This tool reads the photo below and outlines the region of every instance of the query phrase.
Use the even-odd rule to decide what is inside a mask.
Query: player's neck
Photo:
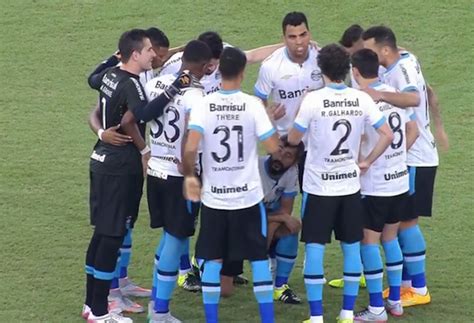
[[[237,79],[233,80],[228,80],[222,79],[220,89],[224,91],[231,91],[240,90],[241,88],[241,81]]]
[[[343,80],[335,81],[332,80],[325,75],[323,73],[323,79],[326,86],[330,84],[335,84],[337,85],[344,84],[344,81]]]
[[[379,82],[379,79],[377,78],[361,78],[357,80],[358,85],[359,83],[360,88],[364,88],[371,87],[371,85],[373,85]]]
[[[387,57],[384,66],[386,68],[388,68],[397,62],[400,58],[401,57],[399,52],[397,51],[395,52],[394,52]]]
[[[134,64],[130,62],[131,63],[122,64],[119,68],[130,73],[138,76],[143,71],[138,64]]]
[[[308,47],[307,54],[303,57],[296,57],[290,53],[290,52],[286,47],[285,50],[289,59],[293,62],[298,64],[301,65],[308,59],[309,55],[309,49]]]

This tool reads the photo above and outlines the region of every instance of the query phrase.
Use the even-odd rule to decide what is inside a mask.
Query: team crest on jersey
[[[316,70],[313,70],[311,74],[311,78],[313,81],[317,81],[321,80],[321,73]]]

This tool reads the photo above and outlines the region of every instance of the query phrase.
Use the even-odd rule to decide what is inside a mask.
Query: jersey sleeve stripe
[[[383,117],[374,124],[373,125],[374,128],[377,129],[381,127],[386,121],[386,119],[384,115]]]
[[[418,92],[418,89],[414,86],[408,86],[405,88],[400,92]]]
[[[293,192],[284,192],[282,193],[282,197],[293,198],[291,197],[296,197],[297,193],[296,191],[291,191]]]
[[[306,128],[295,122],[293,126],[294,128],[300,132],[304,133],[305,131],[306,133],[307,128]]]
[[[415,121],[416,119],[416,115],[417,114],[413,113],[409,116],[410,121]]]
[[[267,139],[273,135],[276,131],[273,127],[272,129],[263,134],[259,136],[259,140],[262,141],[266,140]]]
[[[200,126],[191,124],[188,126],[188,130],[194,130],[201,133],[202,134],[204,133],[204,129]]]
[[[268,96],[269,95],[265,94],[262,92],[256,87],[254,87],[254,93],[255,95],[263,100],[267,100]]]

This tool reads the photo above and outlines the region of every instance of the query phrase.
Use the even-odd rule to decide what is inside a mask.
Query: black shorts
[[[266,237],[267,229],[267,221],[265,209],[262,202],[248,208],[233,210],[225,210],[209,208],[203,204],[201,212],[201,221],[199,235],[196,244],[196,258],[208,260],[223,259],[227,261],[253,260],[263,260],[267,259]]]
[[[234,277],[235,276],[241,275],[243,272],[243,260],[239,261],[227,261],[224,259],[223,265],[220,274],[224,276]]]
[[[304,168],[307,155],[307,151],[305,151],[302,157],[299,159],[298,164],[298,176],[300,191],[300,193],[303,193],[303,188],[302,190],[303,184],[303,180]]]
[[[166,232],[178,238],[184,238],[194,235],[197,217],[199,209],[199,203],[193,203],[185,199],[183,195],[183,177],[168,176],[167,179],[163,179],[148,175],[147,180],[147,193],[148,205],[150,216],[150,224],[151,228],[159,228],[163,227]]]
[[[319,196],[306,193],[303,193],[302,217],[302,228],[301,241],[308,243],[316,243],[323,244],[330,243],[332,231],[334,230],[336,239],[342,242],[351,243],[361,241],[363,237],[363,218],[360,191],[354,194],[343,196]]]
[[[143,177],[141,174],[129,175],[109,175],[90,172],[90,223],[95,226],[96,233],[111,236],[122,236],[126,234],[127,228],[133,226],[138,216],[139,207],[143,189]]]
[[[382,232],[385,224],[393,224],[397,223],[411,211],[410,200],[408,192],[399,195],[387,197],[385,196],[363,196],[362,201],[364,216],[364,227],[377,232]]]
[[[437,168],[438,167],[418,167],[410,166],[408,167],[410,179],[410,196],[412,212],[405,214],[407,215],[400,220],[405,221],[415,219],[420,216],[428,217],[432,217],[432,210],[434,186]]]

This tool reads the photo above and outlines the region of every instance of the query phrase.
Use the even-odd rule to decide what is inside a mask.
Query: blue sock
[[[383,288],[383,265],[378,244],[362,244],[361,249],[361,255],[363,264],[364,274],[366,279],[367,287],[368,293],[369,291],[370,306],[375,307],[382,307],[384,306],[382,294]]]
[[[125,278],[128,276],[128,267],[130,263],[131,252],[132,244],[132,228],[129,228],[120,249],[121,256],[120,265],[119,277],[120,279]]]
[[[341,245],[344,259],[343,264],[344,277],[343,300],[343,310],[353,311],[355,303],[358,293],[359,289],[359,285],[362,268],[361,258],[360,253],[360,243],[358,242],[349,244],[347,243],[341,242]]]
[[[152,277],[153,277],[152,282],[152,287],[151,300],[155,301],[156,299],[156,294],[157,276],[158,264],[160,257],[160,255],[164,245],[164,240],[165,236],[164,231],[157,246],[155,252],[155,257],[154,261]]]
[[[169,310],[169,302],[175,286],[177,278],[180,258],[180,256],[185,247],[186,239],[180,239],[171,235],[171,234],[165,232],[165,240],[158,265],[157,276],[156,297],[154,307],[155,313],[167,313]]]
[[[313,243],[307,243],[305,246],[304,279],[310,310],[310,316],[322,316],[323,314],[322,296],[324,281],[324,271],[323,267],[325,246],[321,244]]]
[[[387,277],[389,286],[389,295],[388,299],[394,301],[400,301],[400,290],[402,278],[403,257],[401,249],[397,239],[392,239],[394,240],[384,242],[382,243],[384,250],[386,262]]]
[[[288,280],[295,263],[297,255],[298,245],[298,234],[293,234],[295,235],[290,235],[280,238],[276,246],[276,257],[277,263],[275,283],[275,287],[280,287],[283,285],[288,283]]]
[[[404,263],[412,281],[412,286],[416,288],[421,288],[426,287],[425,268],[425,257],[426,247],[423,235],[418,225],[411,227],[403,230],[399,232],[399,238],[401,242],[403,255],[404,255]]]
[[[273,284],[271,274],[269,268],[269,260],[260,260],[258,261],[251,261],[252,272],[253,278],[253,288],[255,296],[259,305],[260,315],[262,323],[274,323],[273,292]]]
[[[189,254],[190,240],[188,237],[186,242],[185,247],[181,256],[180,261],[179,275],[183,275],[187,273],[191,270],[191,262],[190,264]]]
[[[220,298],[221,287],[220,286],[220,272],[223,264],[216,261],[205,261],[204,269],[201,282],[202,286],[203,301],[204,305],[206,320],[207,323],[218,323],[218,306]]]

